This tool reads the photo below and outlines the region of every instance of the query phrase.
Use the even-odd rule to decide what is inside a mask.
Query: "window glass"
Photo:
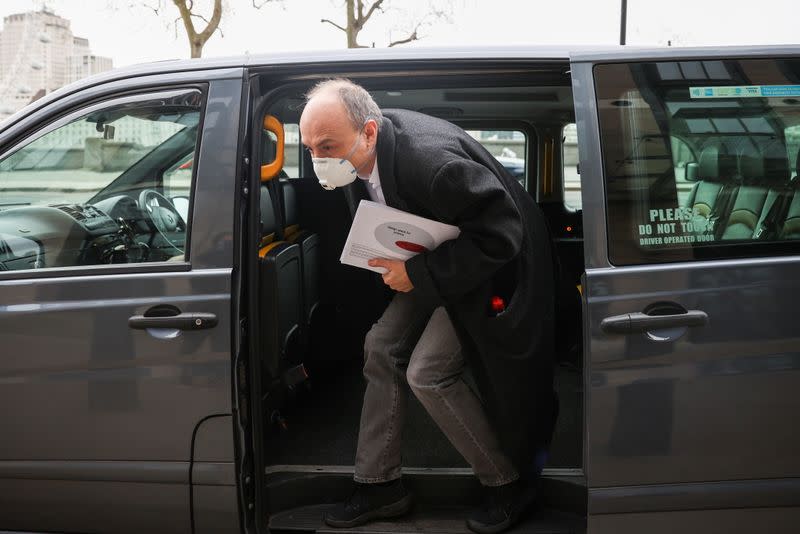
[[[800,236],[800,197],[794,180],[800,141],[800,61],[791,59],[763,60],[708,61],[597,65],[595,71],[606,193],[610,258],[614,264],[628,264],[797,253]]]
[[[570,123],[564,127],[562,136],[563,142],[562,148],[563,152],[562,160],[563,162],[563,185],[564,203],[567,208],[573,210],[580,210],[582,206],[581,195],[581,185],[579,172],[579,159],[576,124]]]
[[[0,156],[0,270],[11,270],[82,266],[113,263],[133,263],[184,259],[188,226],[188,207],[203,95],[198,89],[168,91],[131,97],[88,107],[45,128],[42,133]]]
[[[509,172],[515,178],[524,186],[526,185],[527,167],[526,157],[527,153],[527,140],[524,132],[513,130],[474,130],[466,130],[468,134],[481,143]]]
[[[300,175],[299,167],[300,169],[301,149],[299,138],[299,128],[298,124],[292,123],[283,124],[284,136],[284,161],[283,166],[279,174],[279,178],[298,178]],[[262,128],[262,164],[266,164],[275,160],[277,147],[277,136],[271,131]]]
[[[299,128],[298,124],[290,124],[284,124],[285,138],[285,151],[284,170],[288,177],[300,177],[299,169],[300,165],[301,148],[299,138]]]

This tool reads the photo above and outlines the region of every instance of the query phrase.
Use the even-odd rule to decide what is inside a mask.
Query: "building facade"
[[[47,9],[15,14],[4,17],[3,29],[0,33],[0,121],[33,100],[75,80],[113,68],[111,59],[93,55],[87,39],[73,36],[70,26],[70,21]]]

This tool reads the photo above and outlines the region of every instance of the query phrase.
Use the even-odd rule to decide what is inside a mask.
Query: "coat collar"
[[[394,126],[390,119],[383,117],[379,131],[377,143],[377,149],[378,169],[380,177],[381,188],[387,205],[394,208],[407,211],[407,206],[398,195],[395,173],[395,144],[396,140]]]

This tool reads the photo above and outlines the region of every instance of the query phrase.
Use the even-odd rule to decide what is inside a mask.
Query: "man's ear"
[[[370,141],[377,143],[377,139],[378,127],[376,119],[369,119],[366,123],[364,129],[365,133]]]

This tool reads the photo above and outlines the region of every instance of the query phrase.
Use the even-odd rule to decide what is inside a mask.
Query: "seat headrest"
[[[744,149],[739,153],[738,160],[738,172],[741,183],[748,185],[760,184],[763,180],[765,172],[764,167],[764,160],[762,155],[752,144],[748,143]]]
[[[766,184],[772,187],[785,186],[791,179],[791,175],[789,159],[787,153],[786,145],[782,142],[778,141],[773,141],[763,149],[762,154],[764,170],[764,180]]]
[[[277,226],[276,216],[269,189],[266,185],[262,185],[260,189],[260,231],[262,237],[275,233]]]
[[[735,156],[729,155],[724,147],[714,145],[706,147],[701,151],[698,164],[698,179],[703,180],[717,182],[728,182],[732,181],[736,173],[736,161]]]

